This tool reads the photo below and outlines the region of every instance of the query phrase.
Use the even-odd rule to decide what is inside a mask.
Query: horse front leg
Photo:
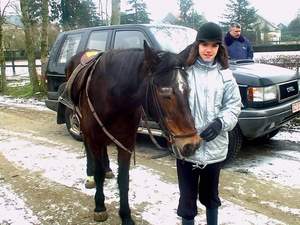
[[[85,145],[86,155],[86,168],[87,178],[85,182],[85,188],[90,189],[95,187],[96,185],[94,178],[94,164],[93,159],[89,150]]]
[[[102,149],[98,151],[93,154],[94,168],[94,178],[96,185],[96,191],[94,199],[95,200],[94,219],[95,221],[100,222],[104,221],[108,219],[108,214],[104,203],[105,199],[104,193],[103,191],[105,175],[105,167],[103,161],[103,152],[107,149],[103,148]]]
[[[118,176],[117,180],[119,189],[120,197],[120,207],[119,214],[121,218],[122,222],[122,225],[133,225],[136,223],[132,220],[131,215],[131,211],[129,205],[128,197],[129,187],[129,174],[130,164],[131,154],[124,150],[118,147],[118,165],[119,163],[118,172]]]

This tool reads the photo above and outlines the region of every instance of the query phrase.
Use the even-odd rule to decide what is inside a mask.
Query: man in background
[[[241,25],[236,22],[232,22],[230,26],[229,30],[225,36],[224,39],[223,43],[226,48],[227,48],[228,54],[231,60],[249,59],[253,59],[253,50],[250,41],[245,37],[241,34]]]

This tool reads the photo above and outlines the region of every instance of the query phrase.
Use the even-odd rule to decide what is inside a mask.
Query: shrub
[[[256,62],[261,63],[273,65],[286,68],[295,70],[299,72],[300,62],[300,56],[298,55],[279,55],[275,56],[264,56],[255,60]]]

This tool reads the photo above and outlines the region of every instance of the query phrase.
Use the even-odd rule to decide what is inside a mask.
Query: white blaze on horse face
[[[179,70],[176,70],[176,75],[179,86],[179,89],[182,94],[184,94],[185,87],[187,87],[187,83],[182,74]]]

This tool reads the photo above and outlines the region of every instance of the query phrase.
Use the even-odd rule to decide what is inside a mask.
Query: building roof
[[[6,23],[12,25],[16,26],[20,28],[23,28],[23,24],[21,18],[21,16],[17,14],[7,14],[6,16],[5,14],[5,19]]]

